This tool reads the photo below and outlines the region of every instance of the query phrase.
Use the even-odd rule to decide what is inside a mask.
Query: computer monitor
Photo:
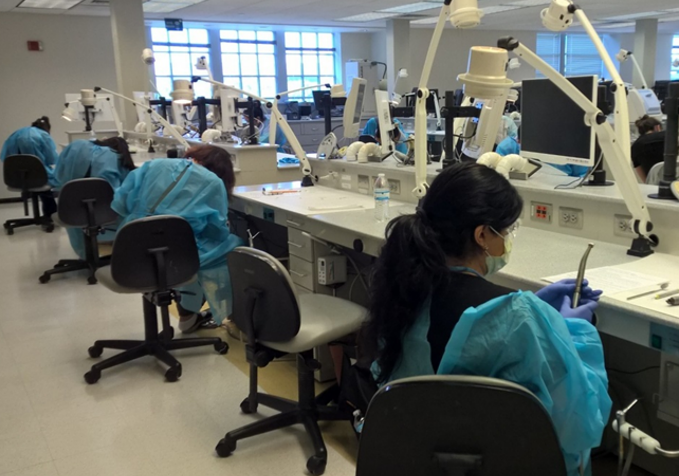
[[[364,101],[366,95],[367,83],[366,79],[355,77],[352,81],[352,85],[345,104],[343,117],[344,137],[349,138],[353,138],[358,137],[359,132]]]
[[[594,129],[584,123],[585,113],[573,100],[548,79],[523,80],[522,97],[521,154],[524,158],[536,159],[547,163],[579,165],[593,167],[595,160],[596,135]],[[597,104],[598,76],[581,76],[566,78],[590,100]]]
[[[314,90],[312,92],[314,103],[314,107],[317,112],[319,116],[324,116],[324,96],[330,96],[330,92],[327,90]],[[333,105],[331,108],[335,106]]]
[[[378,122],[380,133],[380,142],[383,156],[394,152],[395,148],[392,138],[392,132],[395,128],[391,114],[391,106],[388,93],[386,91],[376,90],[375,95]]]

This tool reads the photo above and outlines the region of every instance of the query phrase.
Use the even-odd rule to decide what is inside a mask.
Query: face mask
[[[486,277],[495,274],[507,265],[512,251],[514,234],[511,232],[504,236],[499,233],[491,227],[491,230],[503,239],[504,243],[504,253],[500,256],[491,256],[486,249],[486,264],[487,270]]]

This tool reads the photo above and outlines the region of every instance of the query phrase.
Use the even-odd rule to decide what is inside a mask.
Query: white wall
[[[80,16],[1,13],[0,21],[0,62],[2,66],[0,96],[3,113],[0,117],[0,143],[4,141],[16,129],[27,126],[41,115],[48,115],[52,124],[52,134],[57,144],[66,142],[65,132],[74,127],[60,117],[64,106],[64,93],[77,93],[81,88],[91,88],[96,85],[116,89],[116,75],[114,63],[110,19],[106,17],[90,17]],[[42,40],[44,52],[28,52],[27,40]],[[4,185],[0,185],[0,197],[13,196],[4,190]]]
[[[345,82],[346,72],[346,62],[352,59],[366,59],[375,60],[371,55],[371,50],[373,38],[373,33],[340,33],[340,40],[341,76],[337,79],[341,82]],[[345,88],[349,89],[350,85],[345,85]]]

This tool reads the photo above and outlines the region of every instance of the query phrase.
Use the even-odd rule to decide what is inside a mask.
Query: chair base
[[[92,366],[90,371],[83,376],[88,384],[95,384],[101,376],[101,371],[146,356],[154,356],[169,367],[165,374],[166,379],[171,382],[177,381],[181,377],[182,371],[181,363],[168,351],[206,346],[212,345],[216,351],[223,355],[228,352],[228,344],[219,338],[200,338],[172,339],[174,332],[172,327],[168,325],[164,326],[164,331],[159,334],[157,318],[156,305],[150,301],[154,296],[145,294],[143,298],[144,308],[145,340],[97,340],[88,350],[90,357],[95,358],[101,356],[104,348],[123,350],[124,351]],[[167,306],[161,306],[164,322],[168,319]]]
[[[90,272],[87,280],[89,285],[97,284],[97,280],[95,276],[96,270],[100,267],[106,266],[110,264],[110,256],[105,257],[100,257],[97,263],[91,262],[87,260],[61,260],[55,265],[53,269],[47,270],[39,277],[39,283],[48,283],[53,275],[62,274],[80,270],[89,270]]]
[[[335,407],[327,406],[337,394],[338,388],[334,386],[315,397],[313,378],[314,367],[309,353],[297,355],[298,365],[299,388],[300,394],[298,402],[266,394],[251,392],[250,396],[241,403],[241,410],[246,414],[256,413],[259,403],[280,412],[280,413],[229,432],[220,440],[215,449],[219,457],[228,457],[235,449],[239,440],[263,434],[298,424],[303,424],[314,448],[314,453],[307,461],[307,469],[311,475],[320,475],[324,473],[327,463],[327,450],[318,423],[322,421],[351,421],[352,415]],[[251,367],[251,386],[256,380],[257,367]]]
[[[28,216],[28,198],[30,198],[32,204],[33,214],[33,218],[23,218],[7,220],[4,224],[5,233],[8,235],[13,235],[16,228],[18,228],[35,225],[41,226],[45,232],[51,233],[54,229],[54,225],[50,217],[41,216],[38,200],[38,196],[32,192],[27,196],[21,197],[24,203],[25,215]]]

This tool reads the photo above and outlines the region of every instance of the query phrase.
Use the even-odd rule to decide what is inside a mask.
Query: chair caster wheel
[[[161,331],[158,335],[159,340],[163,341],[164,340],[166,335],[168,340],[172,340],[174,337],[174,328],[170,326],[168,329]]]
[[[171,367],[166,371],[165,376],[166,380],[169,382],[175,382],[181,377],[182,373],[182,369],[181,365],[176,365],[178,366]]]
[[[98,283],[98,281],[95,276],[91,276],[87,278],[87,280],[89,285],[93,285]]]
[[[42,284],[44,284],[50,281],[51,277],[50,275],[46,274],[39,276],[39,282]]]
[[[6,235],[13,235],[14,233],[14,229],[6,224],[4,226]]]
[[[249,398],[246,398],[241,402],[240,407],[242,413],[245,414],[252,414],[257,412],[256,408],[255,406],[255,411],[251,410],[250,405]]]
[[[229,347],[227,343],[222,341],[221,342],[214,345],[214,349],[221,355],[224,355],[228,353]]]
[[[307,469],[311,475],[317,476],[322,475],[325,471],[327,463],[327,459],[316,455],[309,457],[307,464]]]
[[[236,448],[237,444],[236,440],[232,439],[225,435],[225,438],[221,439],[215,449],[219,457],[223,457],[222,458],[230,456]]]
[[[44,225],[43,227],[43,231],[47,233],[52,233],[56,227],[52,224],[49,225]]]
[[[101,376],[101,371],[92,369],[84,375],[85,381],[89,384],[93,384],[97,383]]]
[[[99,346],[95,345],[92,346],[88,348],[88,353],[91,358],[97,358],[101,356],[103,352],[103,348]]]

